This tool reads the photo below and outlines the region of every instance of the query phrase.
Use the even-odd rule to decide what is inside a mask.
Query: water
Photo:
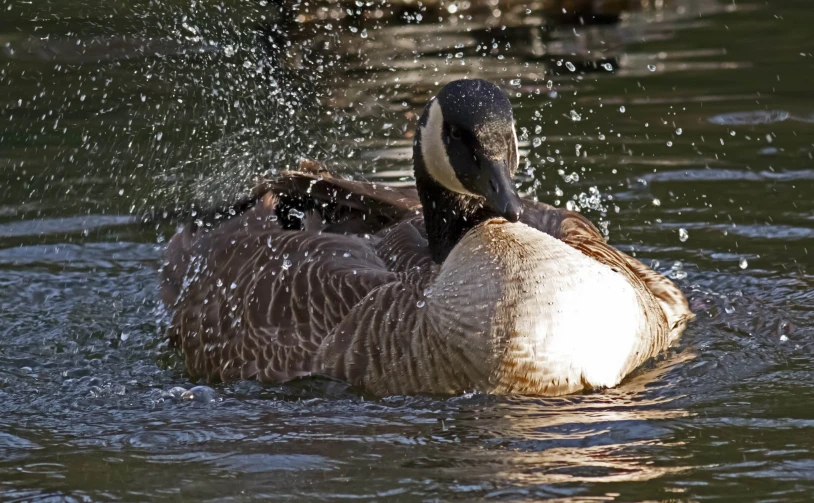
[[[808,501],[814,485],[814,276],[814,208],[812,54],[807,32],[814,19],[808,0],[762,2],[667,0],[625,13],[617,24],[607,12],[583,24],[552,0],[529,12],[519,2],[486,8],[454,4],[417,10],[348,4],[324,10],[308,5],[286,19],[263,2],[225,2],[219,5],[174,1],[28,3],[0,0],[0,382],[0,501],[317,500],[407,501],[494,500],[661,500]],[[243,382],[197,390],[161,337],[168,318],[158,304],[156,270],[173,224],[159,217],[235,196],[258,172],[286,168],[300,155],[331,159],[335,170],[393,183],[410,183],[409,149],[417,112],[440,83],[467,74],[496,80],[512,92],[521,144],[523,190],[546,201],[581,209],[607,232],[612,243],[679,281],[698,316],[674,350],[636,373],[617,389],[561,398],[425,397],[367,400],[332,382],[314,379],[271,388]],[[289,26],[290,55],[258,41],[263,23]],[[637,2],[592,2],[607,9]],[[283,58],[286,70],[268,70]]]

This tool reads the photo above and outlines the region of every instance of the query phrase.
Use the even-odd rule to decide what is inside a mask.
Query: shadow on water
[[[814,468],[814,348],[812,341],[814,205],[812,63],[806,28],[814,21],[807,1],[573,0],[396,3],[206,2],[157,1],[20,3],[0,0],[0,322],[0,497],[3,501],[345,499],[406,501],[491,500],[809,500]],[[501,83],[513,99],[523,159],[519,181],[528,195],[583,211],[607,233],[612,243],[675,279],[687,294],[698,317],[674,350],[638,371],[617,389],[560,398],[424,397],[366,400],[334,382],[310,379],[270,388],[248,382],[196,389],[161,336],[167,319],[157,300],[156,271],[171,224],[139,215],[163,215],[236,197],[255,173],[284,168],[302,156],[323,158],[344,174],[403,184],[411,182],[409,155],[416,115],[440,84],[464,76],[482,76]]]

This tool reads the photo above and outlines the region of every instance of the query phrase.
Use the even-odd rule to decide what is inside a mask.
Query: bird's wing
[[[162,271],[162,291],[165,301],[175,310],[168,338],[185,353],[187,368],[192,375],[214,380],[255,378],[267,382],[280,382],[312,373],[315,355],[323,339],[361,299],[380,286],[395,282],[398,278],[378,256],[371,240],[356,236],[284,230],[276,217],[274,199],[257,204],[243,213],[211,229],[204,227],[184,229],[175,236],[168,247],[168,257]]]
[[[299,223],[291,218],[291,214],[297,216],[301,212],[313,212],[319,215],[325,231],[340,233],[372,234],[415,214],[421,205],[415,188],[397,188],[382,184],[348,180],[331,175],[327,171],[314,168],[312,162],[310,171],[286,172],[273,179],[261,180],[255,188],[255,197],[269,193],[274,195],[280,202],[278,213],[284,226],[295,227]]]

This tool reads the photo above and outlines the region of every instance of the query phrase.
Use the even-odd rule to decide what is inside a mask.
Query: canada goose
[[[616,385],[631,371],[677,339],[692,316],[684,296],[672,282],[606,244],[594,226],[582,215],[518,197],[511,178],[519,163],[511,103],[495,85],[482,80],[459,80],[445,85],[421,115],[414,142],[415,190],[338,179],[314,167],[308,172],[292,172],[257,185],[253,197],[210,219],[202,218],[179,231],[170,241],[162,271],[162,297],[174,312],[168,336],[184,353],[189,374],[211,380],[252,379],[275,383],[313,374],[335,377],[375,395],[428,393],[453,394],[471,390],[500,394],[556,395]]]

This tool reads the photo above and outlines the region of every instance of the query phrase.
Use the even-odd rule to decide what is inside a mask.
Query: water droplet
[[[542,142],[540,138],[538,137],[534,137],[532,141],[532,144],[535,148],[540,146]]]
[[[366,39],[368,37],[368,33],[366,29],[363,29],[360,35],[362,37],[360,38]]]
[[[684,228],[680,228],[679,231],[679,238],[681,242],[685,242],[688,240],[689,236],[687,230]]]
[[[625,106],[620,106],[619,110],[621,113],[625,113],[626,109]]]
[[[598,138],[600,141],[604,141],[606,139],[605,135],[600,133],[598,136]]]
[[[163,391],[161,395],[162,398],[180,399],[184,393],[188,392],[184,387],[177,386],[167,390]]]
[[[675,132],[677,135],[681,135],[683,132],[682,128],[677,128]]]
[[[534,129],[535,134],[540,134],[542,131],[542,126],[538,125],[536,126],[535,127],[535,131]]]
[[[667,141],[666,145],[669,147],[672,147],[673,143],[672,141]]]
[[[291,208],[288,213],[289,217],[298,219],[302,220],[305,216],[305,213],[295,208]]]
[[[238,285],[237,284],[233,282],[232,284],[231,282],[230,289],[232,289],[233,290],[237,288]]]
[[[425,297],[431,297],[433,292],[433,289],[430,287],[427,288],[423,290],[425,291],[423,293]]]
[[[569,71],[573,72],[575,71],[575,67],[570,61],[565,63],[566,66]]]
[[[282,268],[285,270],[288,270],[291,266],[292,264],[290,260],[286,259],[285,259],[282,264]]]
[[[570,113],[570,117],[572,121],[576,122],[581,121],[581,115],[574,110],[571,110]]]
[[[681,261],[675,261],[672,266],[670,272],[668,272],[668,276],[672,279],[680,280],[687,277],[687,273],[683,269],[683,265]]]
[[[423,308],[425,306],[425,302],[423,300],[419,300],[416,304],[417,307],[419,308]]]
[[[656,206],[661,206],[661,202],[658,198],[654,198],[652,202],[653,205]]]
[[[651,64],[647,66],[647,67],[649,71],[654,72],[656,69],[656,65]]]
[[[223,283],[221,279],[217,279],[216,284],[217,287],[219,287],[223,286]]]
[[[186,400],[200,402],[210,402],[216,400],[217,394],[214,389],[206,386],[196,386],[184,392],[180,396],[181,399]]]
[[[351,256],[352,255],[348,252],[344,252],[343,255],[343,257],[347,258]]]
[[[787,342],[789,340],[787,336],[784,334],[780,336],[780,341],[783,342]]]
[[[745,257],[741,257],[743,258],[740,258],[739,265],[740,269],[744,270],[748,268],[748,261]]]
[[[611,63],[603,63],[602,66],[606,71],[612,71],[613,69],[613,67]]]

